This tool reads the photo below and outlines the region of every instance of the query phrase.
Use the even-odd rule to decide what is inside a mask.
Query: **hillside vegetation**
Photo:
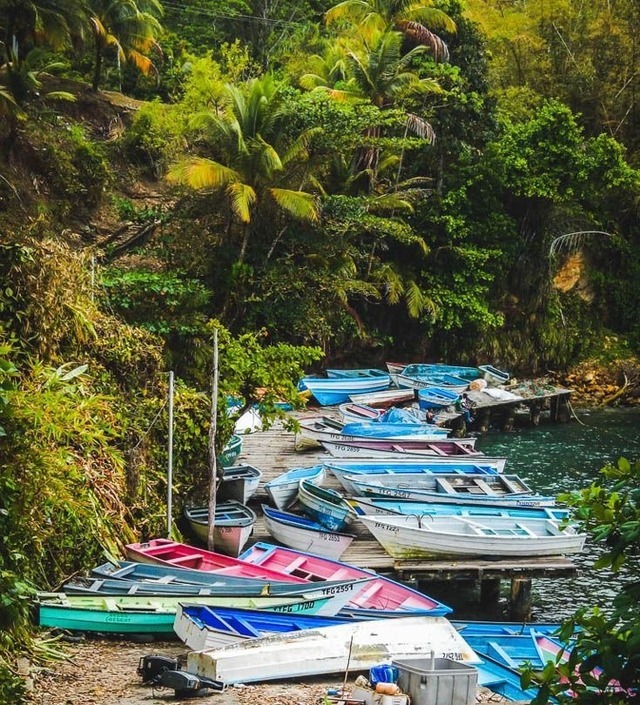
[[[522,373],[564,372],[586,360],[634,365],[640,340],[639,252],[640,111],[640,13],[634,0],[500,2],[492,0],[383,0],[262,3],[165,0],[8,0],[0,4],[0,618],[0,701],[20,702],[23,684],[15,676],[15,653],[26,648],[36,661],[46,655],[29,630],[28,599],[34,587],[50,589],[128,541],[164,531],[167,370],[176,372],[175,491],[180,499],[206,485],[213,335],[220,335],[219,451],[232,432],[225,401],[231,395],[246,406],[258,400],[274,419],[277,399],[296,399],[295,384],[303,372],[320,365],[381,365],[385,358],[491,364]],[[622,401],[614,386],[599,401]],[[638,386],[627,374],[626,397]]]

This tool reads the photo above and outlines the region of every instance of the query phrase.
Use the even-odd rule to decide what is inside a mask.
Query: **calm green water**
[[[633,460],[640,459],[640,410],[608,410],[589,412],[577,410],[576,414],[582,423],[573,420],[566,424],[554,424],[543,421],[540,426],[517,429],[512,433],[490,432],[477,440],[477,447],[488,455],[508,457],[506,472],[519,475],[539,494],[551,495],[579,489],[590,484],[598,475],[598,470],[608,462],[616,462],[621,456]],[[578,576],[570,579],[533,579],[533,598],[534,616],[535,620],[559,620],[569,616],[579,607],[597,605],[607,611],[622,582],[640,576],[640,560],[634,560],[618,576],[606,571],[594,571],[591,567],[601,548],[588,542],[584,553],[572,559],[579,565]]]

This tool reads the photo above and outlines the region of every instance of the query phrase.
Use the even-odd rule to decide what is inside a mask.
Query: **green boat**
[[[226,468],[232,466],[240,454],[242,449],[242,437],[237,435],[232,435],[222,452],[218,457],[218,461],[222,467]]]
[[[88,632],[152,634],[173,635],[173,626],[178,604],[191,602],[212,606],[221,606],[260,609],[279,612],[316,614],[333,598],[314,596],[311,588],[310,593],[294,597],[224,597],[212,596],[180,597],[130,596],[68,595],[64,593],[39,593],[38,598],[39,625],[43,627]]]

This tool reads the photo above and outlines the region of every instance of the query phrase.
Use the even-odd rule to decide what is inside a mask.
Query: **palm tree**
[[[318,216],[315,198],[309,193],[302,190],[306,178],[305,173],[298,178],[298,188],[287,188],[298,175],[295,167],[306,162],[308,144],[312,133],[308,131],[299,135],[288,144],[282,144],[279,127],[280,103],[279,88],[269,75],[250,82],[245,89],[230,85],[225,86],[229,105],[223,114],[208,112],[198,117],[196,125],[202,129],[209,142],[217,147],[221,156],[218,161],[208,158],[192,158],[174,166],[169,175],[172,180],[183,183],[197,189],[206,189],[224,193],[235,221],[240,226],[241,239],[237,263],[244,263],[257,211],[274,208],[302,221],[315,221]]]
[[[402,51],[403,35],[396,31],[375,32],[369,40],[346,51],[344,72],[324,70],[320,73],[304,75],[300,80],[302,87],[325,91],[333,98],[339,100],[368,100],[381,110],[392,107],[401,98],[421,95],[441,91],[436,81],[418,76],[410,67],[414,58],[428,51],[427,46],[419,45],[403,55]],[[405,128],[430,142],[435,141],[435,134],[429,122],[423,118],[412,113],[406,113]],[[357,162],[357,169],[368,171],[373,182],[378,169],[379,150],[373,146],[363,150]],[[380,138],[380,128],[376,126],[367,130],[366,137],[373,140]],[[321,60],[317,56],[311,65],[323,67]]]
[[[455,32],[456,26],[452,19],[444,12],[434,7],[429,0],[344,0],[327,11],[325,17],[328,24],[343,20],[351,24],[356,24],[365,40],[369,39],[375,34],[392,29],[400,32],[415,43],[427,46],[436,59],[448,60],[448,48],[444,41],[428,29],[427,25],[450,32]]]
[[[162,15],[162,7],[158,0],[88,0],[89,20],[95,43],[95,60],[92,87],[97,91],[100,83],[104,53],[110,47],[115,49],[119,61],[129,60],[141,71],[146,74],[153,70],[153,64],[147,55],[153,49],[159,50],[157,39],[163,29],[157,18]]]

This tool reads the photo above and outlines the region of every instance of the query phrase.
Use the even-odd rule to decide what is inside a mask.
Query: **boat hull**
[[[229,684],[265,681],[287,678],[294,678],[350,671],[365,671],[377,664],[398,658],[435,653],[436,657],[445,656],[472,663],[478,658],[446,618],[408,617],[395,620],[375,620],[268,636],[210,651],[191,652],[188,656],[187,668],[191,672]]]
[[[580,552],[583,548],[586,536],[575,532],[570,528],[560,530],[555,522],[543,519],[523,521],[499,519],[486,520],[481,523],[461,517],[422,517],[410,516],[376,517],[360,516],[361,520],[390,556],[401,559],[426,559],[445,556],[469,556],[496,559],[516,557],[537,557],[561,555]]]
[[[323,526],[301,517],[273,510],[263,505],[263,511],[265,527],[271,536],[280,543],[288,547],[333,559],[339,559],[353,541],[353,535],[328,530]]]
[[[214,543],[217,551],[226,555],[237,557],[242,551],[252,533],[256,520],[256,516],[252,509],[234,500],[216,504],[214,527]],[[194,535],[205,545],[208,541],[209,526],[208,519],[208,507],[203,507],[185,508],[185,514],[189,522],[190,527]]]
[[[349,608],[372,610],[415,612],[427,613],[432,616],[442,616],[452,611],[449,607],[422,593],[387,578],[349,564],[300,551],[259,542],[246,549],[240,557],[253,565],[266,567],[293,576],[304,575],[307,580],[314,581],[333,580],[340,575],[341,579],[374,577],[348,604]]]
[[[395,441],[360,440],[354,441],[334,441],[324,440],[320,441],[324,448],[334,457],[341,457],[370,458],[383,457],[392,458],[397,456],[418,457],[481,457],[483,453],[474,449],[475,438],[470,439],[446,440],[435,439],[431,441],[409,441],[404,439]]]
[[[295,501],[297,497],[300,480],[304,479],[318,485],[322,484],[326,477],[326,471],[323,465],[319,465],[309,468],[297,468],[284,473],[273,480],[266,483],[264,488],[275,506],[280,510],[284,510]]]
[[[304,377],[302,381],[318,403],[324,406],[340,404],[349,400],[351,395],[375,392],[386,390],[390,386],[391,378],[387,373],[379,372],[378,374],[369,376],[365,375],[358,377],[333,377],[329,378],[315,377]]]
[[[318,487],[305,480],[301,480],[298,491],[298,500],[305,513],[327,529],[333,532],[343,532],[355,519],[355,514],[349,504],[337,493],[331,490]]]
[[[245,505],[257,490],[262,477],[262,471],[255,467],[250,465],[235,465],[224,468],[222,479],[218,488],[218,499],[221,501],[235,501]]]
[[[134,596],[118,597],[106,597],[62,594],[59,600],[47,594],[38,603],[39,625],[45,627],[87,632],[159,634],[173,635],[173,624],[178,604],[185,601],[185,597],[138,597]],[[320,596],[307,599],[303,597],[281,597],[201,596],[196,599],[201,604],[292,612],[325,613],[333,598]],[[339,610],[341,605],[335,603]]]

